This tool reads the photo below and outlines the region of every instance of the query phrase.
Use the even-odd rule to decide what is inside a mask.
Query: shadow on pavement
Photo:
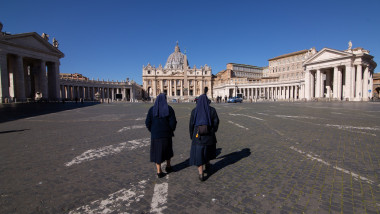
[[[182,170],[188,167],[189,167],[189,158],[184,161],[180,163],[176,164],[172,166],[173,170],[173,172],[177,172]]]
[[[251,155],[251,152],[249,148],[244,148],[242,150],[221,156],[222,157],[219,157],[215,158],[220,160],[211,165],[211,171],[210,169],[208,173],[207,171],[207,176],[205,177],[205,181],[206,180],[218,171],[223,168],[233,164],[241,160],[242,159],[247,157]]]
[[[69,110],[96,105],[101,103],[95,102],[87,102],[81,103],[69,102],[64,103],[20,103],[4,104],[0,104],[0,123],[21,119],[40,115],[53,113],[61,111]]]
[[[20,130],[14,130],[4,131],[0,131],[0,134],[3,134],[16,132],[20,132],[28,130],[31,130],[29,129],[22,129]]]

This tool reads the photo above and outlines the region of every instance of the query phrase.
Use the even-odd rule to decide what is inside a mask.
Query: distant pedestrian
[[[216,158],[216,145],[217,141],[215,133],[217,132],[219,124],[219,119],[216,111],[214,107],[209,106],[210,102],[206,94],[199,96],[199,98],[196,107],[191,112],[189,128],[190,136],[192,142],[190,154],[190,165],[194,165],[198,167],[199,179],[204,182],[203,165],[205,165],[206,173],[210,173],[209,172],[211,165],[209,161]]]
[[[149,109],[145,122],[148,129],[151,133],[150,161],[155,163],[157,171],[157,175],[160,179],[166,175],[162,172],[161,165],[162,162],[166,161],[166,172],[169,173],[172,171],[172,167],[170,161],[173,156],[172,139],[177,123],[174,111],[172,107],[167,104],[166,95],[162,93],[157,98],[154,104],[154,106]]]

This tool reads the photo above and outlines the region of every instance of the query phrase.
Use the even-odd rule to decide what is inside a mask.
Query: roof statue
[[[348,43],[348,49],[351,50],[352,48],[352,44],[351,39]]]
[[[57,40],[53,37],[53,46],[56,48],[58,48],[59,44]]]
[[[49,40],[49,35],[45,33],[42,33],[41,37],[47,41]]]

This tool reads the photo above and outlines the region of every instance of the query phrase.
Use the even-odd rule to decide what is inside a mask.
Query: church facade
[[[182,53],[177,43],[174,52],[170,54],[164,67],[161,64],[157,67],[150,65],[144,66],[142,71],[144,95],[145,98],[154,98],[161,93],[165,93],[169,99],[175,99],[192,101],[196,97],[204,93],[204,88],[208,86],[207,96],[212,97],[212,68],[206,65],[198,68],[196,66],[190,67],[188,62],[187,55]]]

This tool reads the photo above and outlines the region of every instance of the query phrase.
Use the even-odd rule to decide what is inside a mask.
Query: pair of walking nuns
[[[190,137],[192,141],[191,147],[189,164],[197,166],[198,168],[199,180],[204,181],[204,176],[203,165],[205,165],[205,171],[210,174],[211,160],[216,158],[216,144],[217,142],[215,133],[217,132],[219,124],[219,119],[216,110],[209,105],[210,101],[205,93],[203,95],[199,96],[196,107],[192,110],[189,125]],[[156,163],[157,175],[160,179],[165,176],[161,168],[161,163],[166,161],[166,172],[169,173],[173,170],[170,161],[173,156],[172,140],[177,123],[174,110],[167,103],[165,94],[160,94],[157,98],[153,107],[150,108],[146,119],[146,126],[151,133],[151,140],[150,161]]]
[[[162,178],[166,174],[162,172],[161,165],[166,160],[166,166],[165,170],[168,174],[172,171],[172,167],[170,161],[173,156],[172,137],[174,136],[174,132],[176,128],[177,121],[176,120],[175,113],[172,107],[167,104],[166,95],[162,93],[157,96],[154,106],[149,109],[145,122],[148,129],[151,133],[150,161],[155,163],[157,171],[158,178]]]
[[[191,112],[189,127],[190,137],[192,141],[190,155],[190,165],[194,165],[198,167],[199,179],[200,181],[204,181],[205,177],[204,176],[203,165],[205,165],[205,170],[209,175],[211,168],[210,160],[215,159],[216,157],[216,145],[217,141],[215,133],[217,132],[219,124],[219,119],[217,113],[215,109],[209,105],[210,101],[205,93],[204,95],[199,96],[196,107]]]

